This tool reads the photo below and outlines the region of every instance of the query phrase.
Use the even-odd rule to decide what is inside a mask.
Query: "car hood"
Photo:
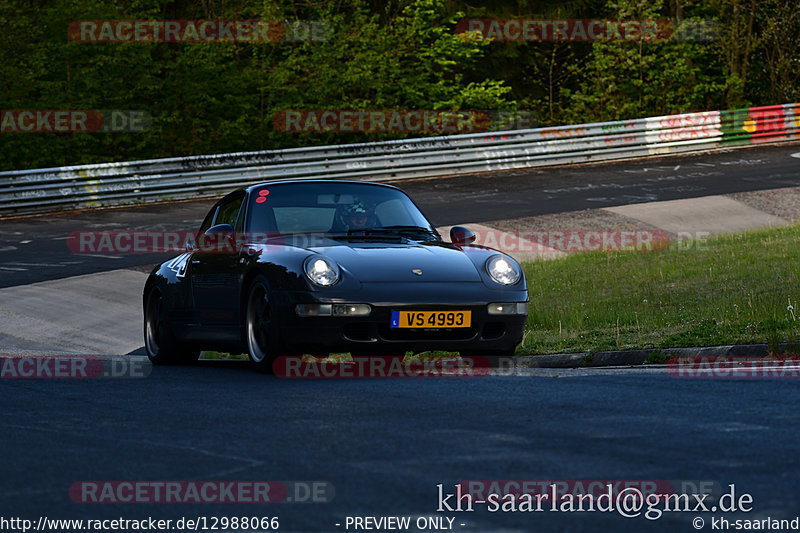
[[[334,245],[313,247],[308,249],[334,260],[341,267],[349,272],[362,282],[439,282],[443,281],[466,282],[481,282],[481,277],[472,261],[465,253],[448,244],[439,242],[376,243],[372,242],[338,242]]]

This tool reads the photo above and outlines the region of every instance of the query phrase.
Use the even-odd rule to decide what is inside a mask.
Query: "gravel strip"
[[[777,216],[793,222],[800,218],[800,187],[788,187],[786,188],[764,190],[730,194],[729,197],[745,204],[751,207],[775,216]]]
[[[513,219],[498,220],[485,223],[487,225],[507,232],[520,231],[535,231],[552,230],[557,231],[580,230],[624,230],[647,229],[658,229],[656,227],[631,218],[601,209],[588,209],[585,210]]]

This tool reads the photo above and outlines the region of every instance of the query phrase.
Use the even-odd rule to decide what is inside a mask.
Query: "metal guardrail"
[[[86,165],[55,168],[0,172],[0,216],[215,196],[242,185],[276,179],[348,178],[378,181],[516,169],[668,154],[784,140],[800,140],[800,103],[732,110],[701,112],[640,119],[545,128],[364,143]]]

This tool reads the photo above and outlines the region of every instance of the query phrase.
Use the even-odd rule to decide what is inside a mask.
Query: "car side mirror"
[[[229,224],[218,224],[208,229],[204,234],[206,243],[212,243],[218,247],[225,246],[229,246],[232,251],[235,247],[236,241],[234,228]]]
[[[453,244],[458,245],[465,245],[473,243],[476,239],[476,235],[469,229],[465,227],[461,226],[453,226],[450,231],[450,239]]]

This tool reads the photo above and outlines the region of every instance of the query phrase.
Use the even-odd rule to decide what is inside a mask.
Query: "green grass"
[[[225,352],[211,351],[205,351],[201,353],[201,359],[212,360],[247,360],[248,356],[245,354],[233,354]]]
[[[800,333],[800,224],[782,228],[761,230],[675,245],[661,251],[639,252],[596,252],[575,254],[556,260],[529,262],[523,265],[529,285],[530,309],[523,343],[516,353],[591,352],[616,349],[639,349],[747,343],[767,343],[772,347],[782,342],[797,342]]]

